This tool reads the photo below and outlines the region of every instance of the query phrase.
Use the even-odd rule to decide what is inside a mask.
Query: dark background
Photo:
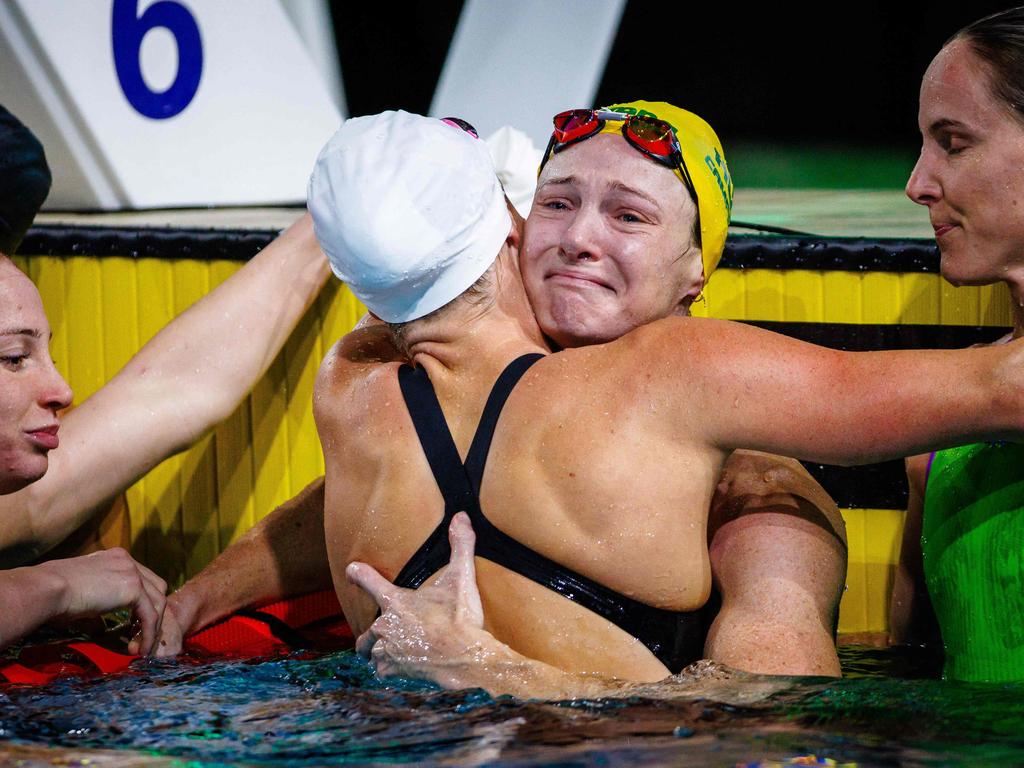
[[[726,147],[772,147],[781,152],[847,153],[854,164],[874,162],[901,186],[918,150],[916,111],[921,75],[944,41],[963,25],[1008,5],[1004,3],[883,2],[837,3],[761,3],[752,10],[733,10],[729,4],[674,3],[628,0],[597,96],[597,104],[639,98],[670,101],[699,113],[715,126]],[[462,6],[461,0],[438,0],[356,5],[331,1],[349,112],[354,115],[396,108],[426,113]]]

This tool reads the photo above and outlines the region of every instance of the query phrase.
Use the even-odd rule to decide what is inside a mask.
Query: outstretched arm
[[[269,514],[173,595],[168,602],[168,613],[176,621],[166,623],[160,654],[172,655],[180,651],[183,637],[198,631],[240,608],[317,590],[332,589],[331,568],[324,536],[324,477],[319,477],[304,488],[300,494]],[[372,315],[365,315],[337,345],[353,358],[378,361],[395,359],[398,353],[388,328]]]
[[[165,624],[159,655],[174,655],[179,653],[185,637],[242,608],[308,592],[333,588],[324,535],[324,480],[321,476],[293,498],[277,508],[225,550],[197,575],[169,597],[167,606],[168,620]]]
[[[169,598],[168,613],[175,620],[166,622],[161,655],[173,655],[180,651],[183,637],[193,633],[240,608],[311,591],[333,588],[324,532],[324,477],[316,480],[295,497],[273,511],[217,557],[213,562]],[[398,354],[389,329],[377,319],[366,314],[337,346],[353,358],[378,362],[395,359]]]
[[[330,272],[315,240],[309,215],[304,216],[246,265],[165,327],[107,384],[63,419],[60,447],[50,454],[50,467],[44,478],[19,492],[0,498],[0,516],[5,522],[0,534],[0,566],[15,566],[43,553],[81,525],[97,508],[165,458],[189,446],[206,431],[229,415],[271,363],[302,315],[315,298]]]
[[[840,667],[833,639],[846,574],[847,554],[844,522],[834,502],[797,460],[751,451],[735,451],[726,464],[711,507],[709,522],[709,550],[713,577],[723,603],[712,625],[705,649],[705,657],[748,672],[779,675],[840,675]]]
[[[687,435],[722,450],[746,448],[827,463],[847,465],[869,463],[977,440],[1024,439],[1024,344],[1014,343],[978,349],[850,352],[827,349],[742,324],[702,318],[668,318],[635,331],[614,344],[633,351],[622,358],[623,370],[647,368],[653,375],[642,386],[669,437]]]
[[[159,577],[132,559],[125,550],[116,548],[77,558],[50,561],[39,565],[0,572],[0,648],[4,648],[48,621],[56,619],[71,619],[100,614],[126,606],[131,607],[139,626],[139,632],[129,645],[129,652],[147,654],[153,652],[159,633],[165,603],[164,592],[167,586]]]
[[[436,581],[417,590],[407,590],[395,586],[367,564],[353,563],[346,568],[347,579],[369,593],[383,613],[357,641],[357,650],[370,659],[379,675],[430,680],[446,688],[483,688],[493,695],[511,695],[522,698],[562,699],[619,695],[632,684],[607,678],[568,673],[544,663],[524,657],[503,644],[483,629],[483,612],[475,578],[474,549],[475,537],[467,515],[460,513],[454,517],[449,534],[452,552],[450,564]]]

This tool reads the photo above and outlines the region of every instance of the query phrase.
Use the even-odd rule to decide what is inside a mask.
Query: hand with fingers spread
[[[416,590],[403,589],[392,584],[368,564],[353,562],[346,569],[347,579],[368,593],[382,610],[381,616],[357,640],[356,651],[371,660],[380,677],[397,676],[430,680],[448,688],[463,687],[471,683],[466,676],[469,667],[478,663],[495,639],[483,629],[483,611],[477,587],[474,560],[475,535],[467,515],[459,512],[453,519],[448,533],[452,552],[450,563],[437,580]]]

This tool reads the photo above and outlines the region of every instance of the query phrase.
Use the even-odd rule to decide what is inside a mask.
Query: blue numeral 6
[[[185,6],[173,0],[159,0],[148,7],[141,16],[137,16],[138,0],[113,0],[112,17],[112,42],[115,67],[120,85],[128,101],[137,112],[151,119],[167,119],[180,113],[188,106],[197,92],[202,73],[203,59],[202,41],[196,20]],[[173,34],[178,48],[178,70],[171,86],[162,92],[154,92],[146,84],[141,72],[140,57],[142,41],[147,32],[161,26]]]

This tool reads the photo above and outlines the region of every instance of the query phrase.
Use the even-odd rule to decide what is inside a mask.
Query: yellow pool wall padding
[[[365,310],[347,289],[332,279],[265,375],[235,413],[189,450],[162,463],[127,491],[132,553],[175,586],[195,574],[215,556],[262,517],[324,471],[311,410],[312,388],[319,363],[329,346],[352,327]],[[115,374],[142,345],[173,318],[239,268],[239,262],[118,258],[21,256],[15,260],[38,286],[53,329],[52,355],[81,402]],[[704,302],[695,306],[695,315],[741,320],[859,323],[914,323],[1007,326],[1011,324],[1005,286],[952,288],[934,274],[751,269],[743,271],[721,269],[712,277]],[[840,608],[840,633],[883,633],[887,627],[887,607],[904,514],[899,510],[844,510],[849,540],[848,585]]]

